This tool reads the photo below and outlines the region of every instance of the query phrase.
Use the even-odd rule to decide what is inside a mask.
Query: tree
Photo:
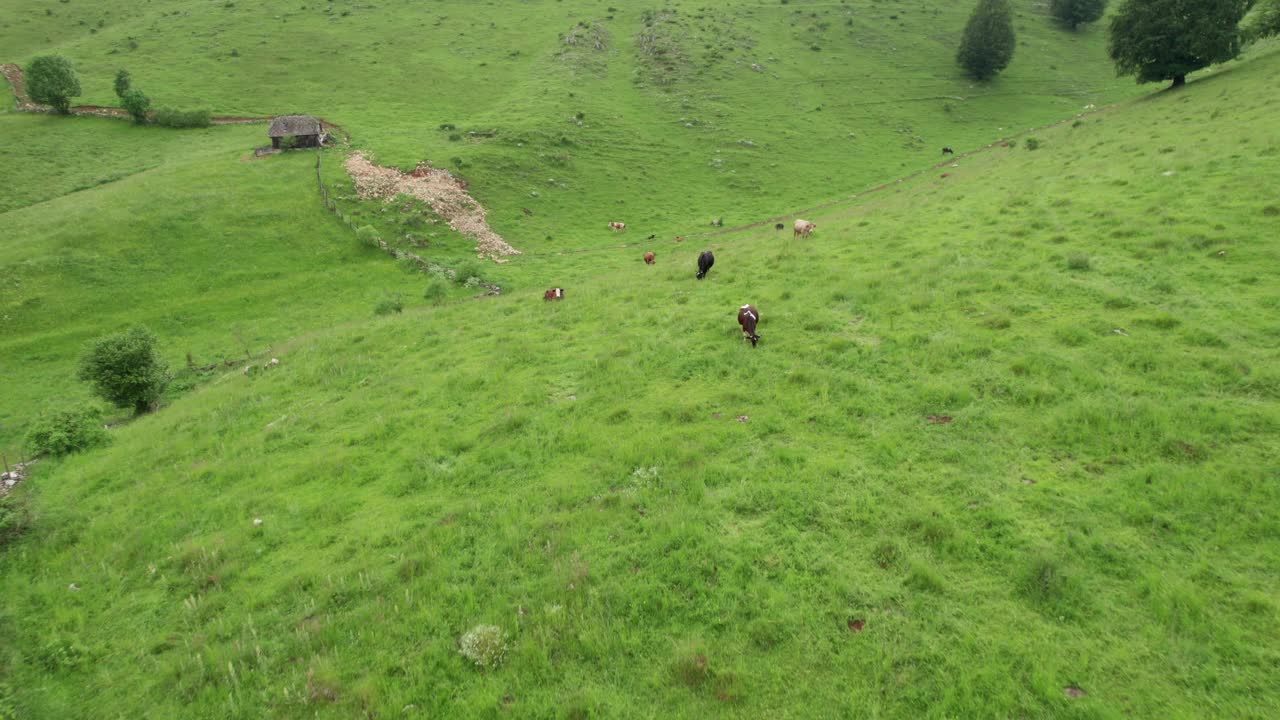
[[[147,121],[147,114],[151,105],[150,99],[144,94],[137,90],[127,90],[121,98],[122,106],[133,118],[136,123],[144,125]]]
[[[109,402],[120,407],[132,407],[138,415],[147,412],[159,398],[169,380],[167,367],[155,351],[155,337],[144,327],[134,327],[128,331],[105,337],[95,342],[81,360],[79,374],[81,380],[91,383],[96,393]]]
[[[1015,39],[1010,8],[1007,0],[979,0],[966,26],[957,56],[957,62],[974,78],[981,81],[988,80],[1007,67],[1015,50]]]
[[[1243,31],[1247,42],[1254,42],[1272,36],[1280,35],[1280,0],[1271,0],[1260,5]]]
[[[115,94],[122,99],[131,89],[131,75],[126,69],[120,69],[115,76],[114,85]]]
[[[1172,79],[1172,87],[1184,86],[1187,73],[1234,58],[1241,51],[1242,41],[1239,23],[1255,0],[1125,0],[1110,24],[1109,54],[1115,63],[1118,75],[1134,75],[1138,83],[1159,82]]]
[[[1106,0],[1051,0],[1050,7],[1051,13],[1061,22],[1074,31],[1079,25],[1097,21],[1103,16],[1106,6]]]
[[[52,106],[58,113],[68,114],[70,110],[70,98],[79,96],[81,92],[79,78],[69,60],[61,56],[52,55],[38,57],[32,60],[25,71],[25,79],[28,92],[33,101]]]

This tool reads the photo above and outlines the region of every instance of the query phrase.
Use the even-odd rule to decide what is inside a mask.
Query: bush
[[[399,293],[393,294],[388,293],[376,304],[374,310],[375,314],[380,316],[400,313],[404,309],[402,297]]]
[[[1025,144],[1026,148],[1031,151],[1037,150],[1040,146],[1040,141],[1035,138],[1027,138]]]
[[[209,112],[205,110],[183,111],[167,107],[156,110],[155,121],[160,126],[180,129],[209,127],[212,123]]]
[[[1084,254],[1073,254],[1067,258],[1067,265],[1070,270],[1085,271],[1091,269],[1091,262],[1089,256]]]
[[[361,244],[376,248],[381,248],[381,237],[376,228],[368,225],[359,227],[356,232],[357,238]]]
[[[121,99],[122,106],[138,124],[145,124],[147,121],[147,114],[150,108],[151,101],[146,95],[139,91],[130,89],[125,92]]]
[[[82,380],[90,383],[97,394],[112,404],[121,407],[132,407],[137,414],[145,413],[158,400],[169,380],[168,368],[155,352],[155,338],[146,328],[139,326],[125,332],[105,337],[92,344],[81,360],[78,376]]]
[[[1050,0],[1050,11],[1058,20],[1072,30],[1076,30],[1079,25],[1094,22],[1103,16],[1106,6],[1106,0]]]
[[[447,297],[448,289],[444,282],[437,280],[431,282],[426,288],[424,295],[424,299],[434,304],[439,304]]]
[[[480,278],[480,270],[478,264],[473,261],[467,261],[455,268],[455,280],[458,284],[465,285],[470,278]]]
[[[506,659],[507,648],[506,640],[502,629],[496,626],[488,625],[479,625],[466,632],[459,640],[459,652],[479,668],[484,669],[495,669]]]
[[[18,536],[27,528],[30,522],[30,517],[25,504],[14,495],[10,494],[5,496],[0,496],[0,547]],[[4,706],[0,703],[0,710],[4,710]],[[0,714],[0,718],[5,718],[4,714]]]
[[[120,69],[115,76],[114,85],[115,94],[122,99],[132,89],[130,73],[124,69]]]
[[[70,98],[79,96],[82,92],[78,76],[69,60],[61,56],[51,55],[37,57],[25,68],[25,79],[28,93],[34,102],[49,105],[59,114],[68,114],[70,110]]]
[[[33,452],[61,456],[103,444],[108,440],[107,434],[101,423],[101,411],[91,407],[83,407],[48,411],[42,414],[29,429],[26,435],[25,442]]]

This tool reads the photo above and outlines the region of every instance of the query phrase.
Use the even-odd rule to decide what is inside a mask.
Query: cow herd
[[[760,318],[759,312],[751,303],[739,307],[737,318],[745,342],[750,342],[754,349],[761,337],[756,331]],[[699,281],[705,278],[712,268],[715,262],[714,254],[709,250],[704,250],[698,255],[695,277]],[[815,223],[801,219],[796,219],[793,225],[793,238],[807,239],[817,227]],[[560,300],[564,297],[564,289],[558,287],[545,291],[543,298],[547,301]],[[622,222],[608,222],[608,228],[615,232],[625,230],[626,224]],[[655,252],[649,251],[644,253],[643,258],[646,265],[655,265]],[[785,227],[781,222],[774,227],[779,231]],[[676,237],[676,241],[680,242],[684,238]],[[656,236],[650,235],[648,239],[652,240]]]

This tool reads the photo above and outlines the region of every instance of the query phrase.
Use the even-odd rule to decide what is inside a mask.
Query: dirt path
[[[398,195],[404,194],[423,200],[455,230],[474,239],[478,256],[503,263],[503,256],[519,255],[520,251],[514,248],[488,226],[484,208],[466,192],[464,183],[451,175],[447,170],[434,168],[422,162],[412,173],[406,174],[394,168],[381,167],[369,161],[360,151],[351,154],[345,161],[345,169],[355,182],[358,196],[363,199],[380,199],[388,203]]]

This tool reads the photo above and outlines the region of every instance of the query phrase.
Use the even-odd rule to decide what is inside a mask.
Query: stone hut
[[[284,115],[273,118],[269,127],[268,134],[272,141],[272,148],[280,148],[282,138],[293,137],[293,147],[317,147],[323,144],[326,134],[319,120],[309,115]]]

